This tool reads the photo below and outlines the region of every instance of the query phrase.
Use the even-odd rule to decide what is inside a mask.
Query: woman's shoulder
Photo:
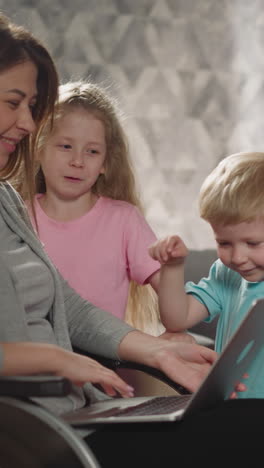
[[[0,186],[1,194],[1,198],[4,198],[10,201],[10,198],[14,204],[19,207],[23,207],[24,205],[24,203],[21,197],[17,191],[15,189],[9,182],[5,181],[6,182],[1,182]]]
[[[1,192],[11,196],[13,197],[17,197],[18,195],[18,194],[14,188],[10,183],[6,181],[2,181],[0,184],[0,188]]]

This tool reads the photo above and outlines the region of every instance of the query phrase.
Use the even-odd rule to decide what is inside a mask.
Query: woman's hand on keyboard
[[[100,364],[95,360],[85,356],[59,349],[58,353],[59,357],[58,362],[58,368],[57,375],[61,375],[67,377],[77,385],[82,386],[88,382],[95,384],[99,384],[110,397],[119,394],[124,397],[134,397],[133,388],[126,383],[113,371]]]
[[[213,363],[219,355],[210,348],[196,344],[177,341],[171,341],[158,337],[154,337],[135,330],[127,334],[121,342],[119,348],[119,355],[121,359],[137,362],[156,368],[164,373],[175,382],[192,392],[196,391],[199,386],[210,370]]]
[[[50,373],[59,376],[65,377],[72,381],[75,385],[82,386],[88,382],[95,384],[99,384],[108,395],[113,396],[119,394],[125,397],[133,397],[133,388],[126,383],[113,371],[105,367],[96,361],[90,358],[61,348],[57,346],[44,343],[18,342],[16,343],[1,343],[1,347],[4,357],[1,371],[1,375],[29,375]]]

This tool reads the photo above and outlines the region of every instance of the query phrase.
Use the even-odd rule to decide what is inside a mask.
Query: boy
[[[264,297],[264,153],[257,152],[253,153],[238,153],[223,159],[206,179],[201,188],[199,199],[200,216],[211,224],[216,241],[219,259],[211,266],[208,278],[202,278],[198,284],[190,283],[184,284],[184,261],[189,252],[179,236],[170,236],[153,244],[149,250],[151,256],[162,263],[159,296],[161,320],[166,328],[171,331],[177,331],[189,328],[201,320],[209,321],[219,314],[216,337],[216,351],[220,352],[239,325],[255,299]],[[249,371],[249,377],[247,381],[247,390],[239,395],[240,398],[264,398],[264,350],[256,358]]]

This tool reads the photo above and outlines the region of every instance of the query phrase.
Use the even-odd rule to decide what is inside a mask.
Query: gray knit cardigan
[[[98,308],[81,298],[68,284],[61,276],[46,254],[41,244],[33,230],[24,205],[19,196],[10,184],[1,182],[0,187],[0,215],[11,230],[15,232],[49,267],[54,279],[55,291],[55,298],[49,314],[49,320],[52,325],[57,343],[61,347],[71,350],[73,345],[87,351],[112,358],[118,358],[118,346],[125,335],[133,329],[127,324],[105,311]],[[1,251],[0,244],[0,342],[30,341],[24,308],[19,299],[12,276],[5,260],[5,252]],[[0,369],[3,357],[0,349]]]

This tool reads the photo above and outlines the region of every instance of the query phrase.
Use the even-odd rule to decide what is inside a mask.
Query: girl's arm
[[[166,329],[171,332],[186,330],[208,316],[208,312],[205,306],[198,301],[191,295],[187,295],[185,291],[184,274],[184,267],[185,259],[188,254],[188,251],[182,239],[178,236],[170,236],[156,242],[149,248],[149,252],[152,258],[159,261],[161,264],[158,289],[159,304],[161,320]]]

